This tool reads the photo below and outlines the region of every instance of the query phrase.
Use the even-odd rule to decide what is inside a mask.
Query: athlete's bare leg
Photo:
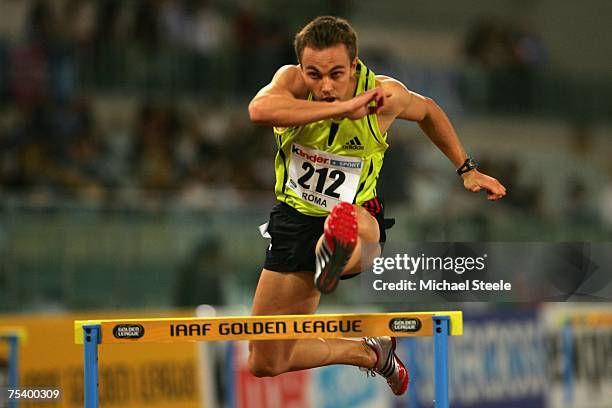
[[[298,340],[270,340],[250,341],[249,346],[249,369],[257,377],[273,376],[290,371],[300,370],[334,364],[345,364],[363,367],[372,367],[376,362],[376,354],[359,340],[345,339],[300,339]],[[264,269],[261,274],[254,298],[252,315],[304,314],[311,314],[316,311],[320,297],[319,291],[314,287],[313,276],[312,272],[299,272],[283,273],[271,271]]]
[[[250,341],[249,346],[249,369],[256,376],[273,376],[286,372],[311,368],[334,364],[344,364],[362,367],[372,367],[376,362],[376,356],[372,349],[364,345],[360,340],[346,339],[322,339],[315,339]],[[315,314],[320,298],[320,292],[314,287],[313,272],[298,272],[284,273],[271,271],[264,269],[261,274],[254,297],[252,315],[304,314]],[[378,245],[379,231],[377,222],[366,210],[359,206],[355,206],[358,223],[358,240],[354,251],[342,274],[353,274],[360,271],[362,254],[371,260],[381,252]],[[320,238],[317,247],[322,243]]]

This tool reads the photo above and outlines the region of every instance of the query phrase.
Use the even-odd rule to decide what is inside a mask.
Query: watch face
[[[457,168],[457,173],[460,175],[469,171],[473,169],[477,168],[477,164],[472,158],[468,158],[464,163],[458,170]]]

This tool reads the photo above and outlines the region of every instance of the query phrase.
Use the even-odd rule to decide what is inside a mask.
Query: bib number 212
[[[314,190],[318,193],[323,194],[338,199],[340,198],[340,194],[335,190],[342,185],[346,178],[346,176],[342,171],[334,169],[323,167],[316,170],[312,164],[308,162],[303,162],[302,169],[306,171],[298,180],[299,185],[305,189],[311,190],[310,182],[314,174],[317,173],[318,177],[315,188]],[[327,178],[334,180],[332,184],[325,189],[324,190]]]

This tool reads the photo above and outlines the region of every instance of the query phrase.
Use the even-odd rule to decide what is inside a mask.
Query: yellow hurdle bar
[[[4,326],[0,328],[0,338],[14,337],[19,339],[20,344],[24,344],[27,340],[27,332],[25,328],[20,326],[16,327]]]
[[[594,312],[596,311],[583,314],[578,314],[570,317],[569,319],[571,324],[583,327],[612,327],[612,312]]]
[[[277,340],[282,339],[381,336],[433,336],[433,315],[450,316],[450,335],[457,336],[462,335],[463,329],[462,312],[458,311],[445,312],[385,313],[351,314],[281,315],[267,316],[244,316],[201,318],[157,318],[75,321],[75,344],[83,344],[83,325],[100,325],[100,344],[140,342],[176,342],[234,340]]]

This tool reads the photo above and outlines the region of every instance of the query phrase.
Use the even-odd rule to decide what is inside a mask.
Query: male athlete
[[[466,154],[447,116],[434,101],[408,90],[403,84],[392,78],[375,74],[358,59],[356,33],[346,20],[327,16],[315,18],[296,35],[294,44],[299,64],[281,67],[268,85],[261,89],[249,104],[250,119],[255,123],[273,127],[278,150],[275,161],[276,177],[275,193],[279,203],[272,210],[266,231],[271,240],[253,301],[252,315],[311,314],[316,311],[322,293],[333,292],[340,279],[356,275],[381,252],[378,243],[385,241],[384,207],[376,192],[376,184],[387,147],[387,130],[395,119],[416,121],[424,132],[456,167],[466,189],[475,192],[486,189],[489,200],[497,200],[505,196],[505,189],[497,180],[479,172],[475,164]],[[251,341],[248,367],[255,376],[274,376],[282,373],[333,364],[354,365],[384,376],[395,395],[402,395],[408,387],[408,372],[395,353],[395,339],[390,337],[369,337],[361,340],[343,339],[307,339],[272,341]]]

